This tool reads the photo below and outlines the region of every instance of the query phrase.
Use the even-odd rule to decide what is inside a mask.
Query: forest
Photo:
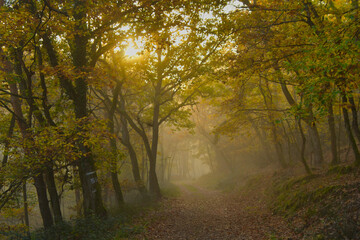
[[[262,239],[266,240],[305,239],[360,239],[360,113],[360,21],[359,0],[58,0],[0,0],[0,239],[205,239]]]

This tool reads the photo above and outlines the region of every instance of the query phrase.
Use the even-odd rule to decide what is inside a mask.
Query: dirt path
[[[287,225],[282,218],[272,215],[266,208],[264,203],[256,197],[243,197],[236,195],[213,190],[208,190],[192,185],[180,185],[182,195],[175,199],[168,199],[164,200],[161,208],[148,214],[144,219],[148,224],[146,228],[146,232],[134,239],[182,239],[211,240],[242,239],[246,240],[277,239],[272,236],[282,236],[282,239],[297,239],[288,232]]]

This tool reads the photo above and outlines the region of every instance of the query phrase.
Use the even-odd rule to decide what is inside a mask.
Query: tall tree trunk
[[[90,148],[84,144],[84,139],[80,139],[78,142],[78,146],[82,154],[79,160],[78,166],[79,172],[80,181],[82,189],[84,214],[87,216],[94,214],[98,216],[105,216],[107,214],[102,201],[101,188],[100,184],[99,184],[94,161],[92,153]],[[75,116],[78,120],[83,121],[86,125],[86,121],[84,121],[88,116],[87,109],[87,85],[85,79],[81,78],[76,80],[77,97],[74,100]],[[79,126],[78,131],[80,132],[85,131]]]
[[[296,159],[301,161],[301,150],[299,146],[298,140],[296,136],[297,132],[295,135],[294,131],[291,131],[291,129],[296,128],[296,117],[295,120],[295,126],[292,127],[290,122],[289,119],[286,119],[287,126],[290,132],[290,140],[291,138],[293,142],[292,146],[291,153],[288,153],[294,155],[298,155],[300,156],[295,156],[295,160]],[[294,150],[296,150],[299,154],[294,153],[293,149]]]
[[[142,144],[140,149],[141,153],[141,160],[142,158],[141,163],[141,180],[142,178],[145,183],[145,178],[146,168],[145,164],[147,160],[144,157],[144,151],[143,146]]]
[[[357,110],[355,104],[354,98],[351,96],[349,97],[348,97],[351,108],[352,116],[352,127],[356,137],[360,143],[360,131],[358,123],[358,119]]]
[[[282,130],[283,128],[283,133],[286,139],[287,145],[288,158],[288,162],[292,162],[293,161],[291,147],[291,140],[288,133],[287,132],[285,126],[283,122],[281,122]]]
[[[124,109],[122,112],[123,116],[125,116],[127,121],[135,131],[139,134],[143,141],[148,158],[150,167],[149,172],[148,181],[149,179],[149,189],[151,197],[157,199],[161,198],[161,193],[156,172],[157,148],[158,144],[159,128],[160,123],[159,122],[159,111],[160,113],[159,99],[157,99],[159,95],[155,93],[155,101],[153,111],[153,116],[152,137],[151,142],[146,133],[145,129],[141,124],[141,127],[137,126],[136,124],[127,113]],[[155,92],[160,92],[160,88],[157,87]],[[123,96],[120,94],[121,101],[123,102],[124,100]]]
[[[6,165],[8,161],[8,157],[9,145],[10,145],[9,140],[12,136],[14,131],[15,123],[15,116],[16,115],[12,114],[12,118],[11,119],[10,124],[5,141],[3,155],[2,164],[1,162],[1,166],[3,169]],[[4,183],[4,179],[0,176],[0,189],[2,189]]]
[[[83,194],[83,202],[84,214],[87,216],[93,214],[100,216],[106,216],[106,211],[103,205],[101,193],[101,187],[99,183],[92,153],[90,148],[84,145],[84,139],[79,139],[78,146],[83,155],[78,162],[78,167],[81,186]],[[71,55],[75,69],[80,72],[86,71],[88,64],[88,55],[87,48],[89,41],[87,33],[86,16],[86,10],[85,1],[79,0],[75,0],[73,6],[73,16],[75,21],[74,28],[76,33],[69,44],[72,46]],[[65,91],[73,103],[75,114],[75,118],[82,121],[88,117],[87,106],[87,81],[86,77],[77,77],[74,82],[75,84],[63,74],[59,71],[58,76],[60,81],[60,85]],[[58,67],[59,63],[57,55],[48,34],[43,34],[43,42],[48,54],[50,65],[53,67]],[[80,126],[78,131],[83,131]]]
[[[43,73],[40,70],[40,79],[42,84],[43,92],[43,102],[44,110],[47,116],[45,119],[39,108],[36,104],[34,98],[32,88],[32,74],[26,74],[26,81],[22,76],[21,64],[20,62],[23,57],[22,51],[16,51],[16,60],[15,69],[19,76],[20,82],[20,86],[21,94],[26,97],[26,101],[30,109],[30,113],[34,113],[34,115],[42,127],[52,126],[56,126],[52,119],[50,115],[49,109],[47,105],[47,92],[45,80]],[[48,161],[46,168],[44,171],[47,186],[51,201],[51,205],[53,212],[55,223],[59,223],[62,222],[62,217],[60,204],[59,197],[57,193],[52,163]],[[38,52],[38,60],[39,68],[42,69],[42,56],[39,48],[35,48]]]
[[[122,192],[121,186],[118,178],[118,174],[115,172],[111,172],[111,177],[113,186],[115,193],[117,203],[118,207],[122,206],[124,203],[124,198]]]
[[[80,162],[78,165],[80,180],[83,196],[83,207],[85,216],[88,216],[92,214],[99,216],[105,217],[107,214],[102,202],[101,189],[98,179],[97,174],[95,169],[93,157],[89,148],[81,144],[80,147],[84,156],[80,158]]]
[[[268,110],[268,116],[271,127],[272,137],[273,142],[278,158],[280,165],[282,168],[286,168],[287,164],[284,158],[283,153],[282,147],[280,141],[277,131],[277,126],[276,126],[274,118],[270,110]],[[259,89],[262,95],[265,105],[267,109],[270,109],[273,104],[271,94],[269,89],[267,79],[266,81],[266,85],[268,89],[268,96],[265,92],[262,86],[261,81],[261,76],[260,78]]]
[[[116,201],[117,206],[119,207],[123,205],[124,203],[124,198],[118,176],[117,172],[117,168],[118,152],[116,144],[116,138],[110,138],[109,142],[112,155],[113,159],[111,166],[112,170],[110,171],[111,179],[115,193]],[[110,134],[115,135],[115,111],[117,107],[118,103],[119,94],[121,89],[121,84],[117,83],[115,88],[112,94],[112,100],[110,100],[107,96],[106,99],[108,103],[107,105],[108,129],[110,133]]]
[[[78,217],[81,216],[81,201],[80,190],[77,188],[76,187],[74,191],[75,195],[76,209],[77,215]]]
[[[166,161],[164,151],[163,139],[163,135],[161,133],[160,138],[160,151],[161,155],[159,156],[161,156],[160,161],[161,161],[160,176],[161,182],[164,182],[165,180]]]
[[[116,141],[116,138],[110,138],[110,139],[109,143],[112,154],[113,159],[112,163],[111,178],[113,186],[115,192],[116,200],[118,207],[119,207],[124,204],[124,199],[120,183],[118,178],[117,167],[118,153]],[[110,102],[110,99],[106,99],[109,101],[108,112],[108,129],[110,133],[110,134],[114,135],[115,133],[115,120],[114,122],[115,115],[115,111],[117,107],[118,100],[118,96],[121,89],[119,82],[113,92],[113,98]]]
[[[160,189],[156,172],[156,159],[152,159],[148,162],[150,163],[149,174],[149,187],[150,195],[156,199],[161,198],[161,193]]]
[[[141,178],[139,167],[139,165],[137,155],[134,149],[130,139],[130,135],[128,127],[128,123],[124,115],[122,114],[120,118],[121,122],[121,127],[122,141],[123,145],[127,148],[131,162],[133,178],[136,183],[138,190],[142,196],[143,199],[146,200],[148,199],[148,193],[144,184],[143,178]],[[121,98],[120,103],[120,107],[121,111],[125,111],[125,103],[123,98]],[[147,159],[143,159],[143,164],[145,160]],[[145,171],[144,167],[142,171]],[[143,147],[142,150],[143,152]]]
[[[172,156],[169,160],[168,168],[167,173],[167,181],[169,182],[171,180],[173,165],[174,160],[174,156]]]
[[[118,207],[122,206],[124,203],[124,199],[120,183],[118,177],[117,170],[117,166],[116,162],[115,162],[113,162],[112,165],[111,177],[112,183],[114,189]],[[111,138],[110,141],[110,145],[112,153],[114,157],[117,158],[117,151],[116,140],[115,138]],[[117,160],[118,159],[115,159],[115,161]]]
[[[78,145],[83,154],[79,161],[78,167],[81,186],[83,194],[83,206],[85,215],[95,214],[101,216],[106,216],[106,211],[103,205],[101,197],[101,188],[99,184],[95,168],[93,157],[90,149],[83,144],[83,139],[80,139]],[[70,98],[73,102],[75,113],[75,117],[80,120],[87,117],[87,84],[85,78],[77,78],[75,82],[75,88],[72,83],[68,78],[59,72],[58,76],[60,80],[60,84]],[[87,61],[86,58],[86,49],[87,41],[84,36],[76,36],[74,43],[73,60],[75,65],[79,71],[83,71]],[[44,34],[43,39],[44,45],[47,51],[50,63],[52,67],[58,67],[58,61],[55,50],[48,35]],[[77,21],[82,22],[78,18],[82,16],[77,16]],[[78,131],[82,131],[80,127]],[[77,5],[79,4],[77,0]]]
[[[38,175],[34,177],[34,182],[36,189],[39,205],[40,212],[43,220],[43,224],[45,228],[48,228],[53,226],[53,220],[49,205],[49,203],[46,192],[46,187],[44,179],[42,174],[38,174]]]
[[[337,140],[335,126],[335,121],[334,117],[333,108],[332,102],[329,102],[328,105],[328,122],[329,130],[330,134],[331,146],[332,159],[331,164],[334,165],[338,164],[339,162],[337,147]]]
[[[282,168],[286,168],[287,166],[287,164],[284,158],[282,147],[281,143],[280,142],[276,127],[276,126],[273,122],[271,123],[272,127],[271,129],[273,137],[273,141],[277,155],[279,162],[279,163]]]
[[[101,187],[99,183],[94,162],[93,156],[91,150],[88,146],[84,145],[84,139],[80,139],[78,143],[79,148],[83,155],[80,159],[78,166],[80,179],[83,194],[84,202],[83,200],[84,214],[87,216],[93,214],[100,216],[106,216],[106,211],[103,205],[101,193]],[[74,99],[75,115],[76,118],[82,121],[88,117],[87,108],[87,86],[86,79],[82,78],[78,78],[76,81],[77,97]],[[80,132],[84,130],[79,127],[78,131]],[[78,51],[80,52],[86,56],[86,52]]]
[[[158,97],[154,97],[156,98],[155,100],[153,116],[152,141],[151,151],[150,154],[149,159],[150,163],[149,176],[149,190],[151,195],[156,198],[161,198],[161,194],[160,187],[158,182],[158,178],[156,172],[156,167],[157,155],[159,136],[159,118],[160,110],[159,101]],[[154,92],[160,92],[160,89],[155,89],[157,90]],[[159,88],[161,87],[161,84],[159,84]]]
[[[12,114],[12,118],[11,119],[9,128],[7,134],[5,141],[5,146],[4,148],[5,150],[3,154],[2,164],[2,168],[3,166],[4,168],[7,163],[8,159],[8,155],[7,151],[9,150],[9,140],[13,135],[15,124],[15,116],[16,115]],[[1,188],[1,181],[0,183],[0,190]]]
[[[342,121],[343,114],[340,114],[339,117],[338,126],[339,124],[338,128],[338,132],[337,137],[338,135],[337,148],[338,156],[339,164],[341,161],[341,154],[342,132],[343,132],[342,129],[342,123],[345,121]],[[343,112],[342,111],[342,108],[340,104],[339,105],[339,113]],[[342,96],[339,96],[339,102],[343,101],[342,100]],[[345,131],[346,133],[346,130]]]
[[[142,160],[144,161],[145,169],[145,175],[147,175],[143,177],[144,181],[145,186],[149,187],[149,161],[148,161],[146,152],[145,150],[142,154]]]
[[[34,176],[34,182],[38,198],[40,212],[42,217],[44,227],[47,228],[52,227],[53,223],[52,215],[50,210],[46,192],[46,187],[45,183],[43,179],[42,173],[38,173],[38,175]],[[18,96],[18,90],[16,82],[11,79],[9,84],[11,95],[10,99],[13,109],[16,121],[18,125],[23,139],[27,139],[28,134],[27,133],[28,126],[24,117],[21,106],[21,102]],[[12,73],[12,69],[10,68],[8,73]],[[21,70],[17,69],[17,73],[21,72]],[[11,62],[7,65],[11,66]]]
[[[323,164],[324,160],[323,157],[322,146],[320,138],[317,127],[316,127],[315,123],[310,123],[310,125],[308,125],[308,127],[312,141],[314,154],[314,165],[315,167],[319,167]]]
[[[305,154],[306,140],[305,133],[304,135],[303,129],[301,124],[301,120],[300,117],[297,121],[298,126],[300,134],[302,139],[301,152],[301,161],[303,164],[305,169],[308,174],[311,174],[311,171],[307,162],[305,158]]]
[[[318,167],[322,165],[324,161],[322,149],[322,146],[319,134],[316,126],[315,119],[311,108],[310,106],[307,110],[309,116],[303,119],[308,126],[308,127],[313,144],[313,150],[315,154],[315,158],[314,165]],[[293,98],[287,87],[285,82],[281,81],[281,87],[285,97],[290,105],[292,106],[296,106],[297,104]]]
[[[155,198],[159,199],[162,195],[161,194],[160,187],[158,182],[158,178],[156,172],[156,168],[157,156],[159,137],[159,133],[160,121],[159,123],[160,115],[160,99],[163,80],[163,74],[164,70],[162,66],[162,53],[163,49],[158,45],[156,50],[157,62],[158,62],[156,72],[156,81],[154,89],[153,115],[152,120],[152,130],[151,149],[148,145],[147,150],[150,165],[149,174],[149,187],[150,195]]]
[[[101,187],[99,183],[92,153],[90,148],[84,145],[84,139],[80,139],[78,143],[80,150],[83,155],[80,159],[78,166],[84,201],[83,200],[84,214],[87,216],[93,214],[100,216],[106,216],[106,211],[102,202]],[[73,99],[73,102],[75,110],[75,117],[82,121],[88,117],[87,104],[87,80],[82,77],[76,78],[75,85],[76,95]],[[86,51],[87,39],[83,36],[76,35],[74,40],[75,44],[73,55],[74,64],[78,70],[83,71],[86,66]],[[83,17],[79,17],[78,15],[82,15],[82,11],[76,8],[79,13],[73,14],[77,16],[75,19],[79,21],[80,26],[84,20]],[[75,1],[79,8],[84,7],[82,1]],[[84,130],[79,127],[80,132]]]
[[[343,110],[344,122],[349,141],[353,150],[355,158],[355,164],[358,165],[360,164],[360,155],[355,138],[354,138],[351,130],[350,121],[347,109],[344,107],[341,109]],[[344,104],[348,103],[347,102],[347,98],[348,97],[344,96],[342,98]]]
[[[149,183],[149,187],[150,195],[156,199],[161,198],[161,193],[157,175],[156,170],[157,152],[158,140],[159,126],[158,122],[159,114],[159,107],[160,106],[156,105],[154,113],[153,130],[151,151],[149,153]]]
[[[132,166],[132,171],[134,179],[137,185],[137,187],[140,193],[144,199],[147,199],[148,197],[148,193],[145,186],[143,179],[141,178],[138,164],[137,157],[136,153],[132,146],[130,145],[128,149]],[[143,160],[146,161],[146,159]]]
[[[28,239],[32,239],[30,237],[30,225],[29,216],[28,205],[27,194],[26,179],[23,184],[23,197],[24,205],[23,203],[24,211],[24,216],[25,224],[27,228],[27,235]]]
[[[54,217],[55,224],[60,223],[63,221],[61,210],[60,202],[59,200],[59,196],[57,192],[54,176],[54,172],[53,171],[52,166],[48,166],[45,173],[46,179],[47,188],[49,193],[51,204],[52,210]]]
[[[211,172],[215,172],[215,166],[214,168],[213,153],[212,155],[211,150],[209,144],[206,144],[206,147],[209,160],[209,164],[210,170]]]

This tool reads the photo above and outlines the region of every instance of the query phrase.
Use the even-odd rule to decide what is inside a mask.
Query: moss
[[[337,191],[342,186],[320,186],[313,190],[309,190],[306,186],[308,182],[317,176],[309,176],[290,180],[289,181],[276,188],[273,195],[276,198],[272,207],[275,212],[278,212],[288,216],[293,214],[300,209],[304,207],[315,205],[324,199],[329,195]],[[316,213],[316,209],[312,209],[307,213],[310,215]]]
[[[325,240],[326,239],[323,234],[317,234],[314,239],[315,240]]]
[[[327,174],[328,175],[337,174],[342,175],[350,173],[354,171],[355,170],[353,166],[349,165],[343,166],[345,165],[335,165],[337,166],[333,166],[328,169]]]
[[[304,185],[308,183],[314,179],[320,176],[316,174],[309,174],[311,175],[307,175],[296,178],[291,179],[285,182],[282,186],[282,188],[286,189],[290,189],[294,187],[296,185]]]
[[[359,197],[360,181],[359,183],[360,170],[354,165],[340,165],[331,167],[328,171],[312,175],[283,180],[286,176],[277,176],[273,183],[273,187],[269,192],[269,204],[273,211],[288,218],[291,222],[295,222],[296,226],[292,226],[296,232],[303,234],[304,239],[342,239],[346,236],[350,239],[360,239],[360,226],[359,222],[353,220],[359,216]]]

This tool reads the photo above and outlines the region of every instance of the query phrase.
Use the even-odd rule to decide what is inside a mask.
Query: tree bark
[[[43,89],[45,94],[43,100],[44,108],[45,112],[48,112],[48,118],[44,118],[42,113],[36,104],[34,98],[32,88],[32,75],[27,73],[26,68],[22,66],[21,62],[24,54],[20,51],[16,50],[15,60],[15,70],[19,77],[20,81],[20,91],[22,95],[26,97],[26,101],[30,109],[30,113],[34,113],[34,115],[42,127],[50,125],[54,126],[55,124],[52,120],[46,104],[47,100],[45,79],[43,75],[40,70],[40,76],[42,84]],[[52,167],[53,163],[49,161],[46,165],[46,170],[41,172],[45,174],[46,184],[50,197],[51,201],[51,205],[53,212],[55,223],[59,223],[62,222],[62,217],[60,205],[59,197],[57,193],[53,170]],[[37,48],[38,52],[38,58],[39,68],[42,68],[42,58],[39,47]],[[24,72],[28,74],[26,74],[26,80],[22,77]],[[18,92],[15,89],[14,92]],[[48,119],[49,122],[45,121]]]
[[[59,199],[59,195],[58,195],[55,182],[54,173],[52,167],[53,166],[48,166],[45,173],[46,179],[47,188],[49,193],[51,204],[52,210],[54,217],[55,224],[61,223],[63,220],[62,216],[60,203]]]
[[[329,102],[328,105],[328,122],[329,130],[330,134],[331,146],[332,159],[331,164],[334,165],[338,164],[339,162],[337,147],[337,140],[335,126],[335,121],[334,117],[333,108],[332,102]]]
[[[348,99],[350,104],[352,115],[352,127],[356,137],[360,143],[360,131],[358,123],[358,115],[357,110],[355,104],[354,98],[351,95]]]
[[[210,170],[211,172],[215,172],[215,168],[213,162],[213,158],[209,144],[206,144],[207,155],[208,155],[209,160],[209,164]]]
[[[83,154],[79,161],[78,167],[81,186],[83,194],[83,206],[85,215],[95,214],[101,216],[106,216],[106,211],[103,205],[101,197],[101,189],[95,169],[93,157],[89,148],[84,145],[82,140],[80,140],[78,145]],[[60,80],[60,84],[66,93],[73,102],[76,119],[83,119],[87,117],[87,86],[86,79],[82,77],[76,79],[74,87],[72,82],[59,72],[58,76]],[[84,36],[76,35],[74,42],[74,49],[72,55],[74,64],[79,71],[83,71],[87,62],[86,58],[87,54],[86,50],[87,40]],[[44,45],[47,51],[50,63],[52,67],[58,67],[58,59],[54,48],[48,35],[43,35]],[[83,17],[80,13],[77,14],[77,21],[81,22]],[[80,28],[79,32],[83,32]],[[78,0],[76,5],[79,5]],[[80,127],[78,131],[81,131]]]
[[[360,154],[357,145],[356,141],[352,133],[351,129],[349,116],[346,107],[343,107],[342,110],[343,110],[344,122],[346,130],[352,149],[354,153],[355,159],[355,164],[358,165],[360,164]],[[344,104],[348,103],[347,102],[347,98],[348,97],[344,96],[342,98]]]
[[[150,163],[149,176],[149,190],[151,195],[156,198],[161,198],[161,193],[156,172],[156,167],[157,155],[159,136],[159,117],[160,113],[159,96],[160,91],[161,83],[157,83],[159,84],[155,90],[155,98],[153,114],[152,143],[151,150],[149,158]]]
[[[151,151],[149,155],[149,166],[150,164],[149,173],[149,187],[150,195],[156,199],[161,198],[161,193],[156,172],[157,151],[158,143],[159,125],[158,121],[159,117],[159,105],[155,104],[154,110],[153,123],[152,140],[152,144]]]
[[[319,134],[316,125],[312,110],[313,109],[309,108],[307,110],[309,116],[302,118],[308,126],[309,132],[311,133],[311,137],[313,142],[313,150],[315,154],[315,158],[314,165],[318,167],[322,165],[324,161],[322,149],[322,146]],[[295,106],[297,105],[291,94],[287,88],[286,83],[282,81],[281,83],[281,87],[284,94],[288,102],[291,106]]]
[[[282,147],[281,143],[280,142],[276,127],[272,119],[270,119],[272,127],[271,128],[272,133],[273,137],[273,143],[275,147],[276,152],[278,157],[279,163],[282,168],[286,168],[287,166],[287,164],[284,158]]]
[[[115,193],[116,198],[118,207],[122,206],[124,203],[124,198],[122,192],[121,186],[118,178],[118,174],[115,172],[111,172],[111,177],[113,186]]]
[[[148,187],[149,185],[149,168],[148,164],[149,162],[147,158],[146,149],[145,151],[143,144],[142,147],[142,160],[144,163],[144,171],[145,171],[143,179],[144,181],[144,185]]]
[[[315,167],[319,167],[323,164],[324,160],[323,157],[322,146],[318,130],[315,123],[313,122],[311,122],[308,126],[309,132],[310,130],[310,135],[312,140],[313,148],[314,154],[315,152],[314,159],[314,165]]]
[[[81,217],[81,201],[80,190],[77,188],[76,187],[74,191],[75,193],[76,210],[78,218],[80,215]]]
[[[23,197],[24,205],[23,203],[24,211],[24,216],[25,224],[27,227],[27,235],[28,239],[32,239],[30,237],[30,227],[29,214],[28,207],[27,194],[26,179],[23,184]]]
[[[40,212],[42,217],[44,227],[47,228],[53,226],[53,221],[51,212],[49,207],[48,200],[46,192],[46,187],[45,183],[43,179],[42,173],[37,173],[37,175],[33,177],[36,190],[38,198]],[[27,133],[28,126],[23,114],[21,106],[21,102],[18,96],[18,90],[16,82],[12,79],[10,79],[9,84],[11,94],[12,94],[10,98],[11,104],[13,108],[15,119],[18,125],[23,139],[27,139],[28,134]],[[12,73],[11,63],[8,63],[9,69],[9,73]],[[17,69],[16,72],[17,74],[21,74],[21,69]]]
[[[8,155],[7,151],[9,150],[9,140],[13,135],[15,124],[15,116],[13,113],[12,116],[6,138],[8,138],[5,141],[5,145],[4,149],[5,149],[3,156],[2,163],[2,167],[5,167],[7,163],[8,159]],[[0,190],[2,186],[0,182]]]
[[[117,166],[116,162],[113,162],[112,165],[111,178],[113,186],[115,193],[116,198],[118,207],[122,206],[124,203],[124,199],[120,183],[118,177],[117,170],[116,172]],[[117,151],[116,140],[115,138],[111,138],[110,141],[110,145],[112,153],[115,158],[117,158]],[[115,161],[118,159],[114,159]]]
[[[160,189],[156,172],[156,159],[152,159],[150,160],[149,177],[149,188],[150,194],[153,198],[158,199],[162,197]]]
[[[80,149],[83,155],[79,160],[79,164],[78,164],[80,180],[82,188],[84,201],[83,203],[84,213],[87,216],[93,214],[103,217],[107,215],[106,211],[103,205],[101,193],[101,187],[99,183],[92,153],[90,148],[84,145],[84,139],[80,139],[78,143]],[[73,63],[77,71],[82,72],[86,71],[86,67],[88,66],[88,58],[87,45],[90,43],[87,35],[86,10],[85,1],[77,0],[74,3],[74,11],[73,15],[75,22],[74,28],[76,33],[71,43],[72,47],[72,52],[71,52]],[[82,121],[88,117],[87,104],[87,92],[88,86],[86,77],[77,77],[75,81],[75,86],[73,86],[71,82],[67,82],[63,85],[70,98],[72,98],[75,112],[75,118]],[[80,128],[79,126],[79,131],[84,131]]]
[[[119,207],[124,204],[124,199],[117,173],[117,160],[118,156],[117,149],[116,138],[112,137],[109,142],[110,148],[112,153],[112,157],[114,158],[111,165],[112,165],[112,169],[110,174],[117,202],[118,207]],[[109,106],[107,106],[108,122],[108,129],[110,133],[110,134],[114,135],[115,133],[115,120],[114,122],[115,115],[115,111],[117,107],[118,103],[118,99],[119,91],[121,90],[120,85],[118,82],[113,92],[113,98],[111,102],[109,98],[108,100],[107,98]]]
[[[302,162],[307,173],[307,174],[311,174],[312,173],[310,169],[308,164],[307,163],[305,156],[306,139],[301,123],[301,119],[298,119],[297,122],[300,134],[302,139],[301,152],[301,162]]]
[[[15,123],[15,116],[16,115],[12,114],[12,118],[11,119],[10,124],[5,141],[4,148],[3,157],[2,161],[1,166],[3,169],[5,167],[8,161],[8,157],[9,145],[10,145],[9,140],[12,136],[14,131]],[[0,176],[0,189],[2,189],[4,183],[4,179]]]
[[[130,135],[128,127],[128,123],[125,116],[122,113],[120,117],[121,123],[121,137],[123,145],[127,148],[131,162],[133,178],[137,185],[138,190],[142,196],[143,199],[146,200],[148,199],[148,193],[144,184],[144,182],[142,178],[141,178],[138,161],[137,155],[134,149],[130,140]],[[125,104],[124,99],[121,99],[120,104],[120,108],[122,112],[125,111]]]
[[[53,226],[53,220],[49,205],[49,203],[46,192],[46,187],[44,179],[42,174],[38,174],[38,175],[34,177],[34,182],[36,189],[39,205],[40,212],[43,220],[43,224],[45,228],[49,228]]]
[[[85,216],[88,216],[94,214],[98,216],[105,217],[107,214],[102,202],[101,189],[100,185],[98,181],[97,174],[95,169],[93,157],[89,148],[80,143],[80,148],[84,156],[82,156],[78,165],[80,180],[83,196],[83,207]]]
[[[273,117],[271,112],[269,110],[268,112],[268,116],[271,127],[272,138],[276,153],[277,153],[279,163],[282,168],[286,168],[287,166],[287,164],[284,158],[283,153],[282,147],[281,145],[277,131],[277,127],[275,123],[274,117]],[[273,103],[272,101],[271,94],[270,93],[270,97],[266,95],[261,85],[261,81],[260,80],[259,89],[262,95],[265,105],[267,109],[270,109],[270,107]],[[268,84],[267,81],[266,84]]]

